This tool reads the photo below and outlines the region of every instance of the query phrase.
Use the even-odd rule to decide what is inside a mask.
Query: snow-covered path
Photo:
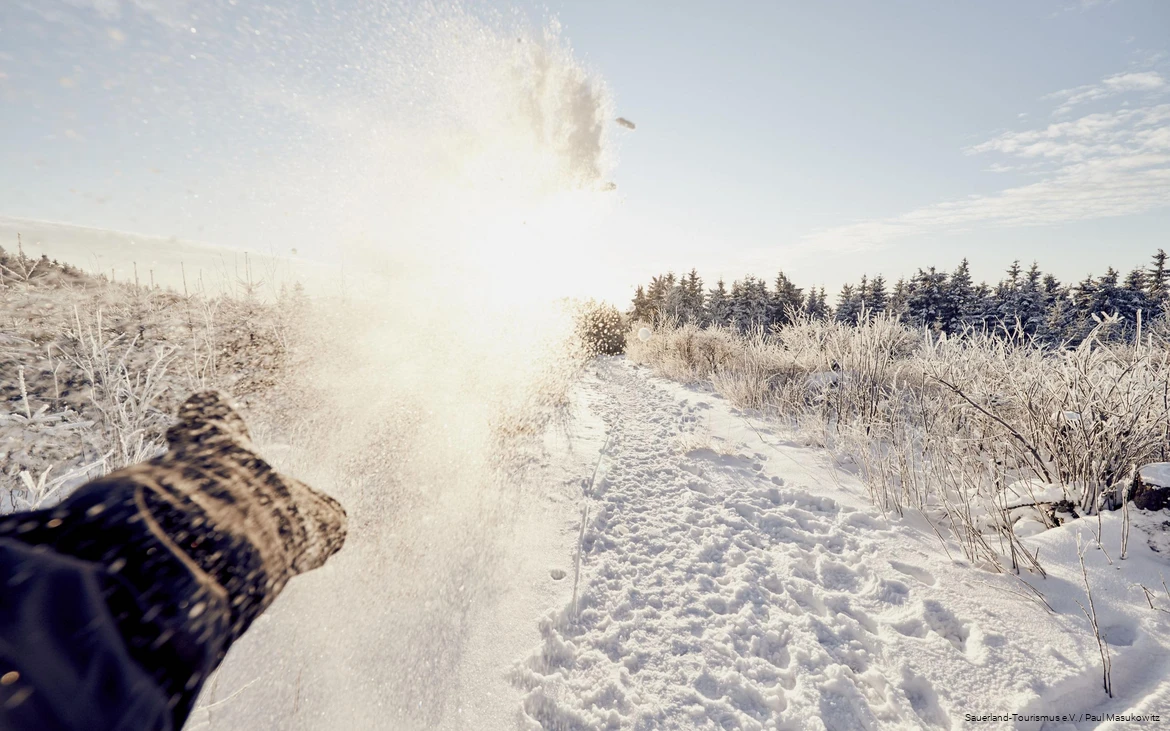
[[[824,453],[787,442],[714,396],[651,378],[646,372],[621,359],[600,363],[591,378],[591,409],[608,425],[608,440],[588,499],[589,515],[583,536],[579,604],[551,614],[541,624],[543,643],[516,669],[516,682],[528,692],[523,703],[528,726],[543,729],[652,728],[794,729],[947,728],[967,726],[963,716],[1029,711],[1074,713],[1100,708],[1099,658],[1083,617],[1053,615],[1023,596],[1016,579],[988,574],[947,559],[933,534],[923,528],[884,519],[862,497],[859,482],[827,462]],[[1166,696],[1144,698],[1145,710],[1156,710]],[[1040,727],[1039,723],[991,723],[991,727]],[[1073,691],[1080,708],[1051,690]],[[1063,702],[1064,708],[1048,708],[1044,701]]]

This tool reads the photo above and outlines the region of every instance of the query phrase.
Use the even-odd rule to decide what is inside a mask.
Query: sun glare
[[[567,296],[583,296],[596,280],[599,266],[608,254],[597,234],[597,228],[612,206],[610,193],[576,190],[545,195],[525,201],[519,205],[494,204],[468,217],[463,235],[468,277],[483,284],[481,292],[489,295],[494,304],[505,306],[540,303]]]

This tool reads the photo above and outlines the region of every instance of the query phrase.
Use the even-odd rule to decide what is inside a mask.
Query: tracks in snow
[[[890,561],[880,544],[896,543],[894,530],[879,516],[818,494],[818,487],[766,472],[767,454],[686,448],[708,404],[681,402],[623,360],[600,364],[594,406],[609,427],[609,442],[590,496],[589,521],[583,533],[581,590],[576,614],[571,607],[543,619],[540,649],[515,669],[514,681],[526,691],[522,715],[529,728],[568,730],[607,728],[871,728],[892,724],[912,727],[951,728],[952,715],[936,687],[924,675],[922,664],[940,658],[962,670],[985,664],[1001,642],[931,597],[936,577],[909,554]],[[818,469],[803,450],[791,450],[800,480]]]

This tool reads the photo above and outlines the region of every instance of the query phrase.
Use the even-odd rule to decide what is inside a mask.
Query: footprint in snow
[[[1101,632],[1102,636],[1110,645],[1126,647],[1133,645],[1136,638],[1136,632],[1134,627],[1127,625],[1123,625],[1117,624],[1104,627]]]
[[[882,603],[893,605],[904,605],[910,596],[910,589],[905,583],[895,580],[882,579],[877,582],[875,593],[875,598]]]
[[[952,721],[949,715],[941,705],[938,694],[930,681],[905,668],[903,672],[903,679],[900,687],[915,713],[926,723],[932,726],[945,729],[951,729]]]
[[[927,639],[932,633],[946,640],[957,650],[979,664],[985,660],[987,655],[982,642],[982,632],[975,628],[974,632],[972,623],[959,618],[936,600],[924,600],[900,621],[893,622],[888,625],[904,636]],[[973,643],[967,643],[975,634]]]
[[[937,583],[933,574],[927,570],[921,567],[897,561],[890,561],[890,566],[901,573],[916,579],[924,584],[928,586],[933,586]]]

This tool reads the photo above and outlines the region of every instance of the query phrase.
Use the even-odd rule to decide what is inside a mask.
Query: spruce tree
[[[1066,293],[1061,286],[1060,282],[1052,274],[1045,274],[1042,280],[1041,286],[1044,302],[1046,307],[1051,307],[1059,296]]]
[[[1118,282],[1119,273],[1110,266],[1104,275],[1095,279],[1090,275],[1078,285],[1074,294],[1074,301],[1077,311],[1077,322],[1074,328],[1074,334],[1078,342],[1088,336],[1097,326],[1100,318],[1120,312],[1120,306],[1122,298],[1120,286]],[[1118,332],[1104,334],[1117,337]]]
[[[642,285],[638,285],[633,300],[631,309],[629,313],[632,320],[637,321],[651,321],[653,317],[649,300],[646,295]]]
[[[810,288],[808,297],[804,306],[804,314],[811,319],[815,321],[823,321],[829,318],[831,313],[828,305],[824,287],[818,288]]]
[[[908,286],[904,277],[899,277],[892,291],[889,302],[888,309],[894,316],[903,321],[906,321],[906,311],[909,292]]]
[[[976,309],[975,304],[972,280],[969,269],[969,262],[965,257],[952,274],[946,286],[940,318],[943,329],[949,332],[961,332],[968,324],[972,326]]]
[[[1093,308],[1094,312],[1109,314],[1119,313],[1122,299],[1119,283],[1119,273],[1110,265],[1105,274],[1098,279],[1094,299]]]
[[[1119,292],[1118,310],[1127,327],[1135,330],[1139,310],[1143,321],[1148,324],[1150,317],[1150,308],[1146,292],[1147,287],[1145,270],[1140,267],[1130,272]]]
[[[984,283],[973,285],[968,261],[964,259],[952,273],[919,269],[909,281],[900,277],[889,292],[884,277],[863,275],[858,284],[843,285],[835,308],[830,306],[824,287],[801,289],[783,272],[778,272],[772,291],[765,280],[749,275],[733,283],[730,293],[721,279],[714,288],[705,289],[696,269],[678,279],[673,273],[652,277],[648,286],[637,285],[628,313],[634,320],[688,322],[704,325],[726,325],[744,332],[790,324],[795,316],[818,320],[830,318],[857,325],[863,312],[876,315],[887,311],[911,327],[925,326],[954,335],[970,327],[1002,336],[1032,338],[1053,345],[1076,345],[1098,326],[1102,316],[1116,315],[1122,326],[1103,331],[1101,337],[1133,337],[1139,311],[1144,324],[1170,313],[1170,257],[1160,248],[1148,267],[1132,269],[1124,278],[1111,266],[1100,277],[1089,276],[1074,286],[1065,286],[1052,275],[1043,273],[1035,261],[1025,271],[1017,260],[1005,271],[1006,276],[993,288]],[[41,260],[68,274],[69,268],[42,256]]]
[[[994,330],[998,315],[995,294],[992,288],[984,280],[973,287],[968,312],[965,318],[965,326],[977,332],[990,332]]]
[[[749,275],[743,279],[733,283],[731,294],[732,321],[735,327],[742,332],[748,332],[767,326],[771,304],[765,283],[753,276]]]
[[[751,320],[752,329],[759,327],[767,328],[769,324],[769,313],[772,303],[772,299],[768,291],[766,282],[762,279],[752,277],[749,289],[749,301],[752,315]]]
[[[1041,335],[1044,329],[1046,314],[1046,309],[1042,287],[1042,279],[1043,275],[1036,262],[1033,262],[1016,289],[1015,301],[1016,309],[1015,315],[1025,337],[1032,338]]]
[[[860,296],[851,284],[844,284],[841,289],[838,296],[838,303],[835,309],[835,320],[849,324],[857,324],[860,315],[861,305]]]
[[[791,323],[793,315],[801,311],[803,303],[803,290],[799,288],[781,271],[777,276],[771,300],[770,323],[783,326]]]
[[[870,287],[867,274],[863,274],[855,291],[855,296],[857,303],[857,315],[855,319],[855,323],[860,323],[863,319],[868,318],[869,312],[869,299]]]
[[[868,311],[874,315],[879,315],[885,312],[889,305],[889,296],[886,290],[885,281],[881,274],[877,274],[870,284],[868,301],[866,306]]]
[[[688,275],[684,278],[681,285],[682,291],[682,301],[683,317],[685,321],[698,324],[704,320],[704,294],[702,281],[699,277],[696,270],[692,269]]]
[[[731,302],[723,280],[719,279],[715,288],[709,290],[705,305],[705,317],[704,321],[705,325],[727,326],[731,324],[732,308]]]
[[[646,292],[647,305],[650,319],[656,319],[665,314],[667,299],[674,285],[674,274],[653,276]]]
[[[665,301],[660,309],[664,317],[673,325],[681,325],[687,321],[687,296],[685,288],[685,284],[675,284],[667,293]]]
[[[910,283],[907,301],[907,322],[914,326],[930,328],[950,332],[948,328],[953,327],[953,322],[944,322],[943,318],[946,314],[946,298],[947,274],[931,267],[926,271],[919,269]]]
[[[1015,334],[1017,319],[1020,315],[1020,276],[1021,270],[1017,259],[1007,270],[1007,276],[996,285],[993,296],[992,318],[996,332],[1003,334]]]
[[[1070,340],[1080,343],[1095,326],[1092,317],[1094,313],[1096,283],[1090,274],[1072,289],[1071,298],[1074,314],[1069,329]]]
[[[1081,337],[1078,331],[1078,316],[1072,293],[1067,288],[1059,287],[1047,308],[1043,333],[1044,340],[1050,344],[1057,345],[1069,344],[1075,346],[1081,342]]]
[[[1013,285],[1018,284],[1021,272],[1020,264],[1019,260],[1015,260],[1007,271],[1009,278],[1009,283]]]
[[[1166,313],[1166,303],[1168,295],[1168,283],[1170,283],[1170,272],[1167,268],[1167,253],[1159,248],[1152,260],[1153,265],[1149,271],[1149,276],[1147,280],[1147,297],[1152,317],[1159,317]]]

